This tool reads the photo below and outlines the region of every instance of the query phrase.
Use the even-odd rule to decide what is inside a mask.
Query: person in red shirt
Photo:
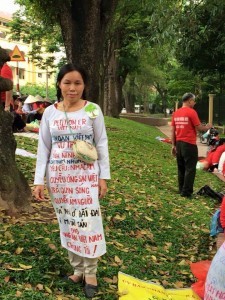
[[[191,93],[185,93],[182,98],[183,106],[173,113],[171,127],[172,125],[171,135],[172,149],[171,151],[172,155],[176,156],[177,161],[178,173],[178,180],[179,192],[182,197],[188,197],[188,198],[192,196],[194,183],[196,172],[196,166],[198,159],[198,149],[196,143],[196,131],[205,131],[209,130],[213,126],[209,125],[203,126],[200,122],[197,112],[193,109],[195,104],[195,95]]]
[[[6,91],[12,90],[13,86],[13,82],[9,79],[7,78],[3,78],[0,74],[0,91],[1,89],[0,96],[0,100],[1,98],[1,92]],[[8,51],[5,49],[1,48],[1,45],[0,48],[0,71],[1,73],[1,69],[7,60],[8,60],[9,56]]]
[[[1,103],[3,106],[6,112],[10,110],[10,104],[13,105],[12,90],[9,91],[3,92],[2,91],[0,95],[1,97]],[[9,61],[11,60],[9,54],[8,57],[7,56],[3,65],[0,69],[0,77],[1,75],[4,79],[5,78],[9,79],[13,81],[13,74],[11,69],[10,66],[7,65],[7,61]]]

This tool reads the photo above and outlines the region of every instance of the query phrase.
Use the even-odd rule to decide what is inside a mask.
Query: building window
[[[38,73],[38,78],[42,78],[42,73]]]
[[[25,70],[23,69],[19,69],[19,79],[25,79]]]
[[[6,36],[6,32],[4,32],[0,31],[0,38],[5,38]]]

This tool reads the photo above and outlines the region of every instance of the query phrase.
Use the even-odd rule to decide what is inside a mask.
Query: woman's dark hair
[[[67,64],[64,64],[66,65],[62,66],[57,76],[56,86],[57,94],[57,99],[59,102],[62,98],[62,95],[61,90],[59,86],[60,83],[63,78],[67,73],[75,71],[79,72],[82,78],[85,85],[86,87],[87,83],[87,75],[85,71],[82,68],[71,63]],[[84,99],[86,98],[85,92],[85,88],[82,95],[83,100]]]
[[[4,49],[0,47],[0,66],[2,67],[4,64],[5,63],[11,60],[9,53],[9,50],[5,49]]]

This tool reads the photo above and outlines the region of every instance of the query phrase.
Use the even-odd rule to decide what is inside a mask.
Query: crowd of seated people
[[[13,115],[14,119],[13,124],[13,131],[16,132],[26,131],[26,124],[29,124],[37,120],[40,122],[44,111],[47,106],[51,105],[51,101],[47,99],[45,99],[38,95],[36,96],[28,95],[30,96],[14,96],[13,98],[14,102],[12,106],[11,107],[11,111]]]
[[[39,95],[35,96],[29,95],[24,102],[22,109],[23,112],[26,116],[26,123],[28,123],[28,124],[36,120],[40,121],[42,117],[42,115],[46,107],[50,105],[51,103],[48,99],[44,99],[40,96]]]

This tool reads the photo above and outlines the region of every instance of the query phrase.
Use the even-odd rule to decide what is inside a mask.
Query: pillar
[[[208,122],[209,124],[213,124],[213,102],[215,94],[211,94],[207,95],[209,96],[209,109]]]

